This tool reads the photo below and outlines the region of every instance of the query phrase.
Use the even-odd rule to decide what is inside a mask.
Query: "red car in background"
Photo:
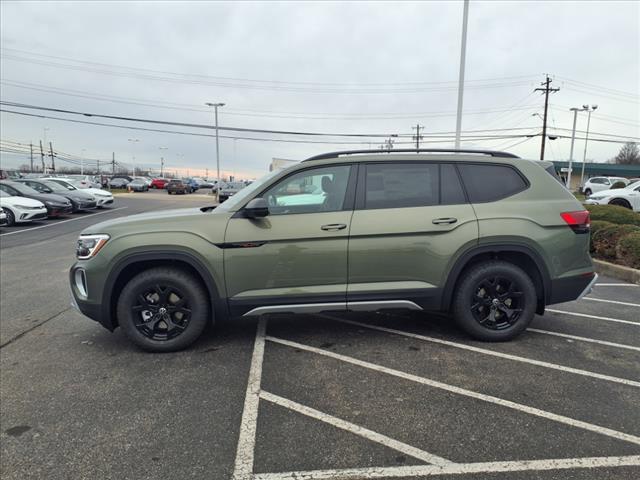
[[[157,189],[164,189],[169,181],[168,179],[164,178],[155,178],[151,181],[150,188]]]

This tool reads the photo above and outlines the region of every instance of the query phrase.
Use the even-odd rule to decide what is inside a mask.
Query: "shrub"
[[[616,251],[616,257],[619,263],[634,268],[640,268],[640,231],[625,235],[620,239]]]
[[[592,243],[593,249],[598,256],[609,259],[616,259],[616,248],[620,239],[625,236],[632,233],[640,233],[640,227],[632,225],[613,225],[609,227],[602,228],[595,233],[592,238]]]
[[[591,221],[590,251],[592,252],[596,251],[593,244],[594,236],[598,231],[608,227],[614,226],[615,224],[607,221],[599,220]]]
[[[591,221],[600,220],[623,225],[633,225],[640,226],[640,214],[620,206],[610,205],[587,205],[586,208],[590,211]]]
[[[625,183],[621,181],[616,181],[611,187],[611,189],[619,189],[627,187]]]

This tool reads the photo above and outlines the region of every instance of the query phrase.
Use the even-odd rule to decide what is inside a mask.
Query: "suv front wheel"
[[[163,267],[146,270],[132,278],[124,287],[119,297],[117,311],[119,324],[129,339],[145,350],[157,352],[166,352],[180,350],[192,344],[201,334],[207,323],[209,315],[209,304],[207,294],[200,282],[187,272],[180,269]]]
[[[474,338],[485,341],[505,341],[514,338],[527,328],[535,314],[537,299],[535,287],[530,277],[519,266],[503,261],[488,261],[476,265],[465,271],[464,276],[455,293],[453,307],[454,317],[461,328]]]

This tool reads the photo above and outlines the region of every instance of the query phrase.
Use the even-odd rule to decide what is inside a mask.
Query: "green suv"
[[[282,313],[315,313],[323,311],[377,311],[391,309],[450,311],[460,327],[477,340],[498,341],[511,339],[527,328],[535,313],[543,314],[546,305],[578,299],[589,292],[597,277],[589,255],[590,215],[556,177],[549,163],[521,159],[509,153],[488,151],[402,150],[389,153],[370,151],[338,152],[316,156],[286,169],[268,173],[220,205],[141,214],[103,222],[85,229],[78,239],[77,261],[70,270],[70,284],[76,307],[111,331],[120,326],[134,343],[150,351],[173,351],[194,343],[208,323],[230,317]]]

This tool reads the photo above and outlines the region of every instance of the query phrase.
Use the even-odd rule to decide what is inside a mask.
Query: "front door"
[[[241,212],[229,221],[225,236],[224,267],[229,304],[232,314],[241,315],[253,310],[253,314],[277,311],[316,311],[345,308],[347,277],[347,248],[353,205],[355,178],[350,165],[332,165],[301,170],[283,178],[260,194],[269,204],[269,216],[257,219],[242,218]]]
[[[349,247],[349,269],[348,304],[350,309],[381,307],[438,308],[447,271],[455,254],[462,249],[476,244],[478,237],[478,223],[472,206],[467,202],[456,168],[453,164],[414,161],[405,163],[396,161],[385,163],[372,163],[360,166],[356,205],[352,220]]]

